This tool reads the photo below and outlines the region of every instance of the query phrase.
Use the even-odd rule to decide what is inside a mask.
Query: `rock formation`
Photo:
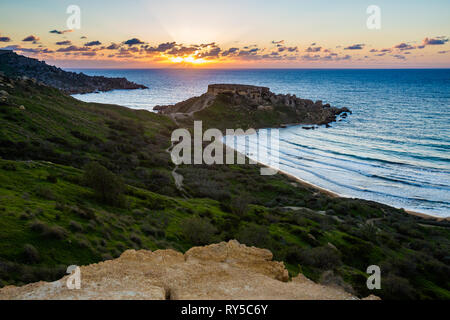
[[[0,300],[11,299],[156,299],[185,299],[189,300],[202,299],[283,299],[291,300],[304,299],[348,299],[352,300],[357,298],[339,288],[323,286],[315,283],[301,275],[289,281],[288,273],[282,262],[272,261],[272,253],[267,250],[244,246],[234,240],[204,247],[194,247],[184,254],[171,250],[145,251],[128,250],[117,259],[81,267],[81,289],[69,290],[66,285],[68,276],[52,283],[40,282],[20,287],[11,286],[0,289]]]
[[[49,86],[55,87],[68,94],[84,93],[88,93],[100,91],[109,91],[117,89],[146,89],[147,87],[127,80],[126,78],[109,78],[101,76],[89,76],[82,73],[68,72],[54,66],[50,66],[43,61],[38,60],[19,55],[11,51],[3,50],[0,54],[0,71],[9,77],[32,78]]]
[[[336,117],[341,114],[352,113],[348,108],[340,108],[332,107],[328,104],[323,104],[321,100],[314,102],[311,100],[298,98],[294,95],[286,94],[276,94],[271,92],[269,88],[248,85],[232,84],[212,84],[208,86],[208,91],[201,96],[192,98],[174,105],[153,107],[155,110],[162,114],[166,114],[176,119],[182,119],[188,117],[192,117],[195,113],[212,106],[217,98],[224,97],[230,108],[239,108],[246,111],[248,114],[263,113],[273,113],[290,124],[310,124],[325,125],[331,122],[336,121]]]

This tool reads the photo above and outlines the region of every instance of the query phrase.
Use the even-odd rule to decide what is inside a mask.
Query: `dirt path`
[[[179,166],[177,165],[175,165],[175,166],[171,173],[174,179],[175,185],[176,187],[181,193],[185,198],[190,198],[190,197],[187,191],[184,189],[183,184],[184,177],[180,174],[177,171]],[[174,146],[174,144],[172,141],[170,146],[166,151],[171,157],[171,151]]]

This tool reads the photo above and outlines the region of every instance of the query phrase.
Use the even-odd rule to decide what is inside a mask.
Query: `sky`
[[[450,28],[450,0],[280,0],[276,1],[234,0],[173,0],[157,1],[131,0],[123,1],[79,0],[39,0],[0,0],[0,48],[12,49],[18,53],[45,61],[66,68],[157,68],[178,67],[213,68],[450,68],[450,44],[448,40]],[[70,5],[79,7],[79,15],[74,11],[66,12]],[[368,8],[374,4],[377,10],[368,12]]]

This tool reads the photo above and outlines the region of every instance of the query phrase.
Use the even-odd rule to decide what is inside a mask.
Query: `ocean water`
[[[316,130],[305,130],[298,126],[280,129],[280,169],[296,176],[305,181],[347,197],[353,197],[376,201],[397,207],[443,217],[450,216],[450,69],[428,70],[191,70],[171,69],[167,70],[79,70],[91,75],[119,76],[149,86],[148,90],[125,91],[121,90],[97,94],[75,95],[79,100],[123,105],[132,108],[152,110],[155,105],[172,104],[205,92],[209,83],[238,83],[268,86],[274,93],[290,93],[302,98],[323,101],[337,107],[348,107],[354,113],[346,119],[333,124],[331,129],[322,127]]]

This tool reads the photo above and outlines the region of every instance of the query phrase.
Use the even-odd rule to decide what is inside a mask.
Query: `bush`
[[[34,220],[30,225],[30,229],[35,232],[43,233],[48,227],[46,224],[38,220]]]
[[[93,188],[97,196],[104,202],[108,204],[117,205],[123,205],[125,199],[123,193],[125,189],[125,186],[121,179],[111,172],[106,168],[95,162],[92,162],[85,166],[84,178],[85,182],[89,187]]]
[[[54,174],[49,174],[46,179],[48,182],[53,183],[57,183],[58,181],[58,179],[56,175]]]
[[[55,200],[56,198],[56,197],[53,192],[49,187],[43,185],[39,185],[35,190],[35,193],[38,197],[49,200]]]
[[[415,291],[407,279],[394,275],[389,275],[381,280],[381,288],[382,298],[388,300],[398,300],[409,299],[407,300],[415,299]]]
[[[249,197],[244,195],[245,196],[241,196],[235,197],[231,200],[230,208],[231,207],[232,212],[240,217],[243,217],[247,212],[250,201]]]
[[[35,232],[39,232],[42,236],[52,239],[56,239],[60,240],[64,239],[67,235],[67,231],[63,228],[59,226],[50,226],[38,220],[34,220],[30,225],[30,229]]]
[[[148,236],[152,236],[154,237],[161,238],[165,237],[165,231],[152,226],[147,224],[145,224],[141,226],[141,229],[144,234]]]
[[[131,234],[130,236],[130,240],[139,245],[143,244],[142,243],[142,240],[141,239],[138,235],[134,234]]]
[[[17,169],[15,164],[10,162],[9,162],[7,163],[6,163],[2,165],[2,169],[9,171],[16,171]]]
[[[328,286],[342,288],[347,292],[352,293],[350,294],[355,294],[355,292],[351,285],[347,283],[343,280],[341,276],[337,275],[336,276],[332,270],[328,270],[328,271],[323,272],[320,278],[319,283],[323,285]]]
[[[333,269],[341,264],[341,261],[338,253],[333,249],[329,247],[324,246],[318,247],[310,249],[302,250],[300,254],[300,263],[306,265],[315,267],[324,270],[329,270]]]
[[[83,232],[83,228],[81,224],[75,221],[71,221],[70,224],[70,229],[75,232]]]
[[[24,258],[25,262],[30,264],[37,263],[38,263],[40,259],[38,250],[33,246],[30,244],[25,244],[24,247]]]
[[[270,244],[270,234],[267,227],[258,225],[253,223],[248,224],[248,225],[241,227],[236,237],[239,242],[246,245],[250,246],[254,246],[262,248],[269,248]]]
[[[181,225],[182,233],[186,239],[196,245],[204,245],[209,244],[217,240],[215,234],[217,230],[210,222],[208,219],[197,217],[193,217],[184,219]]]
[[[43,235],[48,238],[53,239],[62,240],[67,237],[67,231],[63,228],[59,226],[52,226],[46,230]]]

